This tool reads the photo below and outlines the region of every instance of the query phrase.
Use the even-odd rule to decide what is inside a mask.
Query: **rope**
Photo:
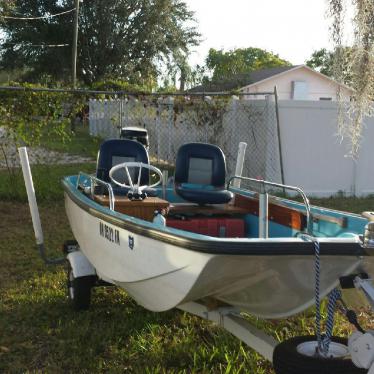
[[[317,239],[313,237],[310,237],[314,245],[315,253],[315,311],[315,323],[317,340],[318,344],[318,348],[320,352],[324,352],[324,346],[322,342],[321,329],[320,324],[321,326],[321,322],[320,299],[320,247],[319,243]]]
[[[319,352],[326,356],[328,353],[330,343],[334,324],[334,316],[336,304],[337,300],[341,299],[341,293],[338,289],[334,289],[329,295],[328,310],[328,316],[326,324],[326,334],[322,337],[321,330],[321,313],[320,290],[320,274],[321,270],[320,259],[320,245],[317,239],[311,235],[307,235],[303,234],[302,237],[304,240],[308,240],[313,242],[315,251],[315,264],[314,268],[315,272],[315,324],[316,334],[318,345],[318,352]]]
[[[313,237],[312,239],[314,244],[315,250],[315,301],[316,315],[315,319],[316,329],[316,333],[318,344],[318,349],[323,355],[327,356],[328,353],[334,326],[334,316],[336,304],[337,300],[341,299],[341,291],[335,288],[329,295],[328,308],[328,315],[326,323],[326,333],[323,337],[321,331],[321,322],[320,299],[320,273],[321,269],[320,264],[320,247],[319,243],[317,239]]]
[[[321,331],[321,322],[320,299],[320,274],[321,270],[320,261],[320,246],[318,241],[315,237],[306,234],[302,234],[301,239],[312,241],[314,245],[315,253],[315,310],[316,308],[315,317],[315,322],[316,334],[318,345],[318,352],[326,357],[328,353],[334,326],[334,316],[337,306],[337,301],[339,301],[341,305],[339,306],[343,314],[347,317],[348,321],[356,327],[358,331],[363,333],[365,332],[358,323],[356,314],[353,310],[349,310],[346,306],[342,298],[342,294],[340,290],[336,288],[331,291],[329,295],[327,311],[328,309],[328,314],[326,324],[326,334],[322,336]]]
[[[322,340],[321,342],[322,344],[322,351],[326,356],[328,353],[330,344],[333,331],[334,323],[334,315],[336,308],[336,304],[338,300],[341,300],[342,295],[340,290],[335,288],[329,295],[328,308],[328,315],[326,325],[326,334]]]

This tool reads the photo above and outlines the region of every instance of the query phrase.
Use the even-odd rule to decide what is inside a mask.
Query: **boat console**
[[[138,200],[132,200],[125,196],[115,196],[115,211],[131,216],[142,219],[148,221],[152,221],[155,215],[155,212],[166,212],[169,206],[169,202],[158,197],[147,197],[146,199]],[[94,200],[100,204],[109,207],[109,195],[94,195]]]

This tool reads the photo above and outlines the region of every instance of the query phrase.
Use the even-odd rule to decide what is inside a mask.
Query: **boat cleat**
[[[374,248],[374,221],[370,221],[365,227],[365,229],[363,239],[363,246],[366,248]]]

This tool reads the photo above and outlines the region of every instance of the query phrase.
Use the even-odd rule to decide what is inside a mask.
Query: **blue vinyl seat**
[[[148,152],[142,144],[136,141],[124,139],[110,139],[101,144],[98,156],[96,177],[112,185],[114,194],[117,195],[126,195],[130,188],[121,187],[114,184],[110,179],[109,172],[112,167],[121,163],[128,162],[141,162],[147,164],[149,164]],[[122,183],[130,184],[125,173],[125,169],[114,172],[115,179]],[[140,185],[149,185],[149,170],[143,169],[142,170],[140,181]],[[139,169],[137,168],[131,168],[129,170],[133,183],[136,183],[138,179]],[[150,196],[157,196],[157,191],[152,188],[147,188],[143,190]]]
[[[189,143],[180,147],[177,154],[176,165],[174,180],[176,193],[185,200],[201,205],[210,204],[219,204],[228,203],[233,197],[233,193],[225,189],[225,184],[226,168],[225,157],[221,149],[214,145],[203,143]]]

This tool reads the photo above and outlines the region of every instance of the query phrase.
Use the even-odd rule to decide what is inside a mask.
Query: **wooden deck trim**
[[[289,227],[295,230],[302,231],[306,226],[306,216],[302,212],[286,207],[273,203],[269,203],[268,219],[279,224]],[[247,213],[252,214],[258,216],[259,212],[259,204],[258,200],[252,198],[237,194],[235,197],[235,206],[246,209]]]
[[[161,199],[157,197],[149,197],[143,200],[129,200],[127,196],[115,196],[114,210],[118,212],[149,221],[153,221],[155,210],[161,211],[163,209],[167,210],[169,206],[169,202],[165,200]],[[106,195],[94,195],[94,201],[95,201],[104,206],[109,206],[109,197]]]
[[[269,220],[291,227],[297,230],[303,230],[306,226],[307,220],[305,211],[297,208],[291,208],[279,203],[277,200],[269,198]],[[241,195],[235,195],[235,205],[242,207],[248,206],[251,212],[251,214],[258,215],[258,200],[254,198],[248,197]],[[319,213],[314,213],[312,216],[313,222],[317,222],[320,220],[331,223],[336,224],[342,228],[346,228],[348,223],[347,221],[347,217],[334,217]]]

